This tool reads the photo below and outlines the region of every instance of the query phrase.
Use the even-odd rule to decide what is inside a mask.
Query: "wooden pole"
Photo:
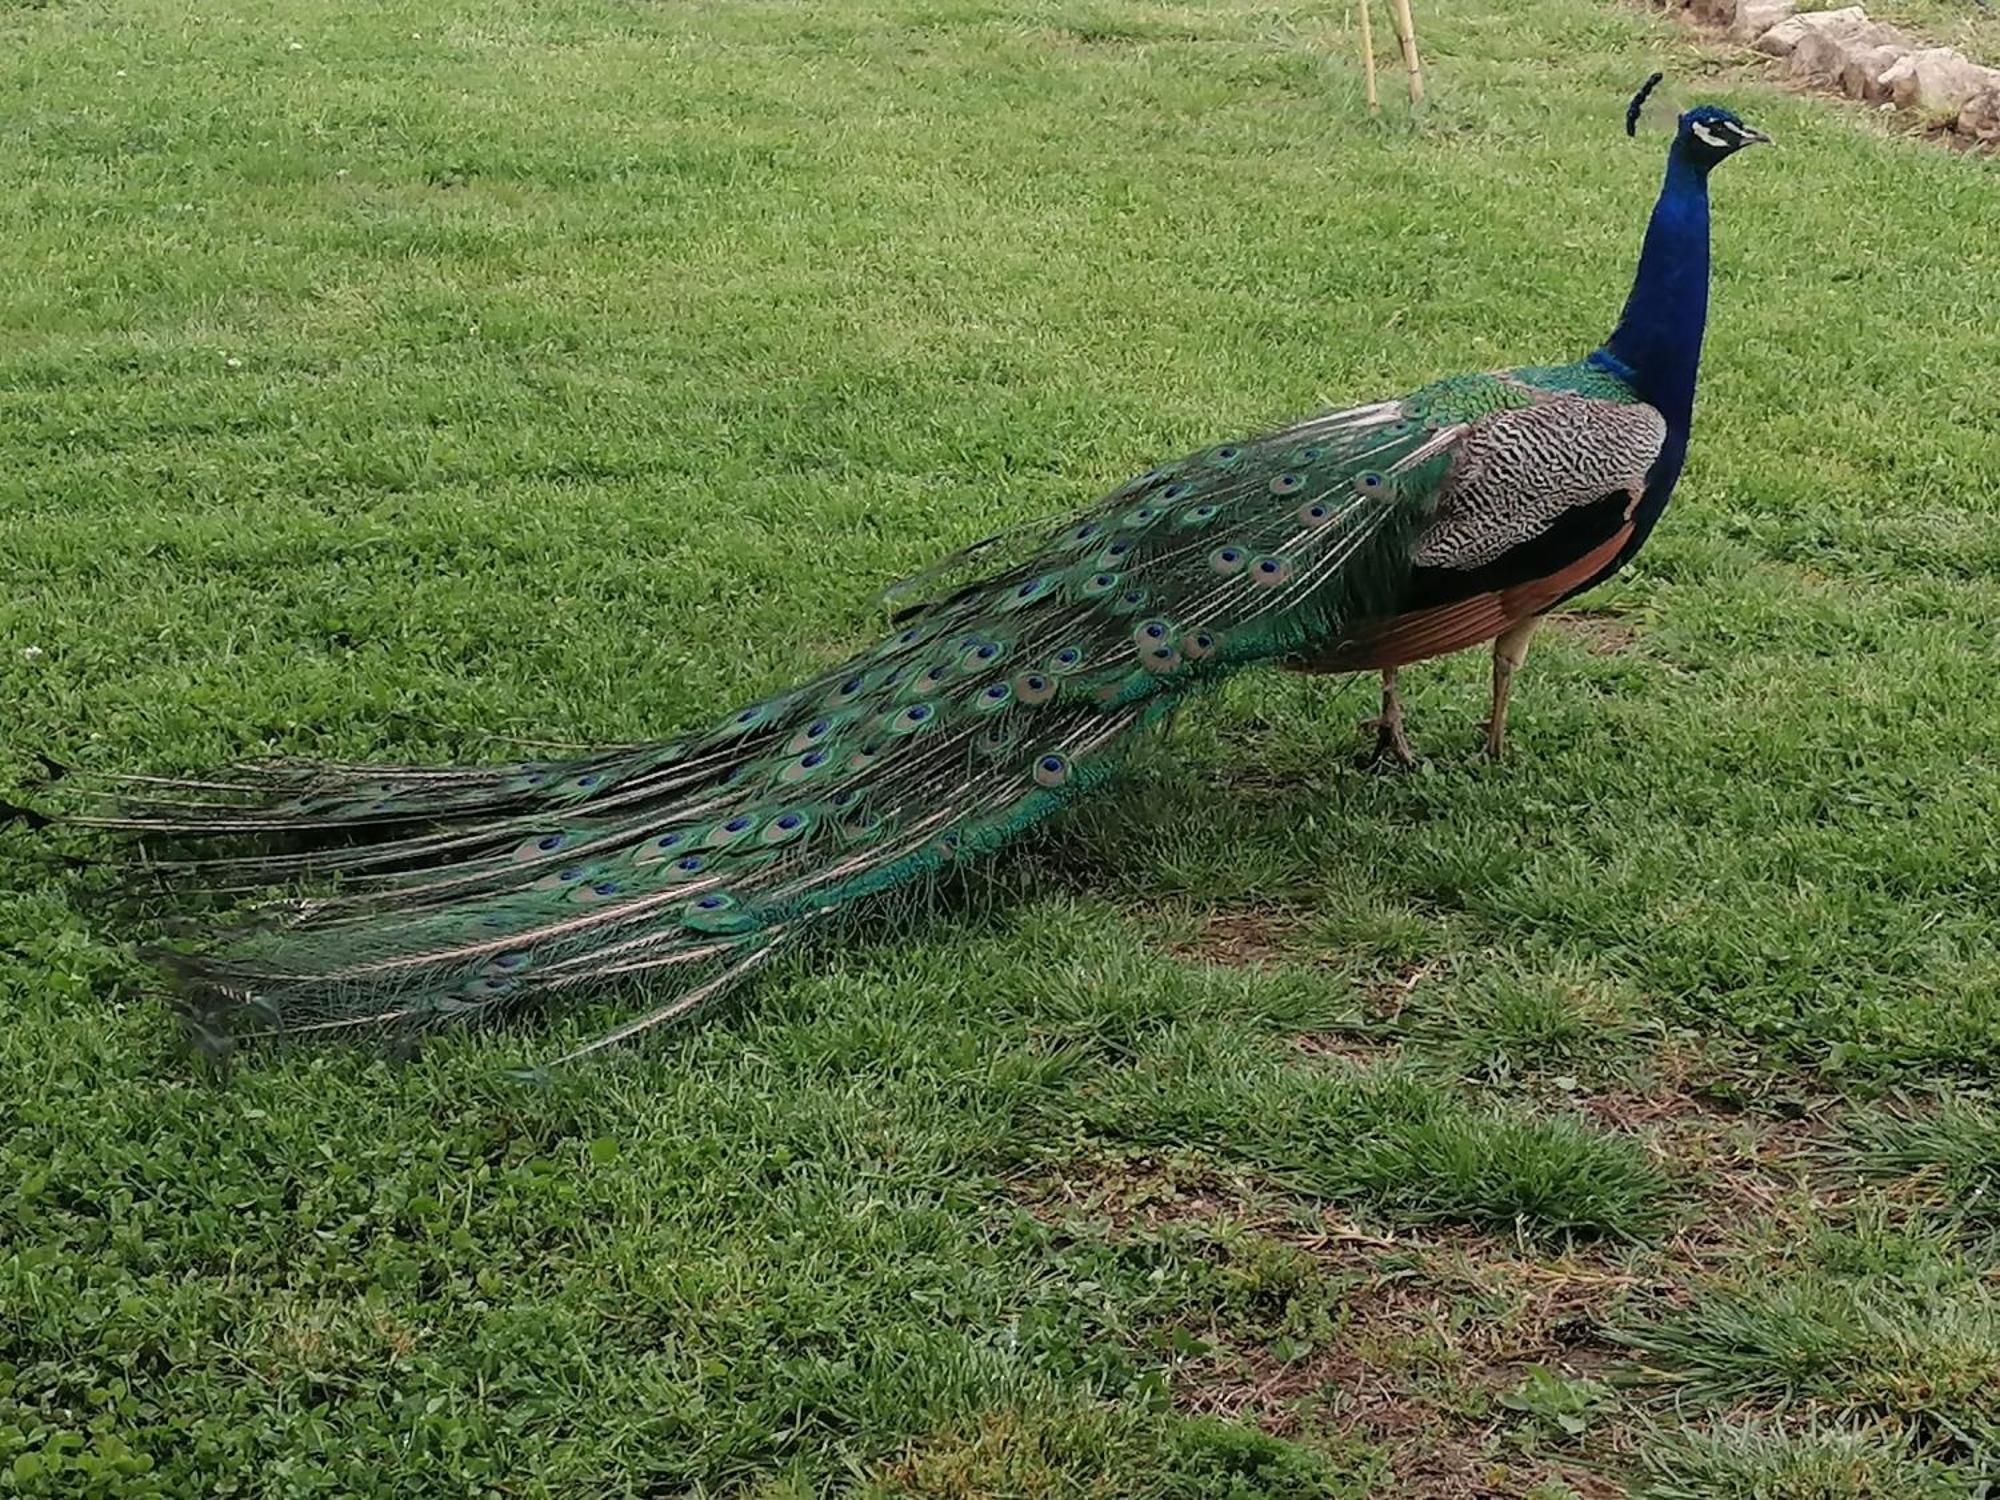
[[[1420,103],[1423,97],[1423,83],[1413,24],[1408,0],[1391,0],[1391,9],[1407,72],[1409,94],[1412,104]]]
[[[1364,57],[1364,70],[1367,105],[1371,115],[1379,115],[1380,109],[1377,87],[1375,60],[1373,50],[1370,10],[1373,0],[1358,0],[1359,9],[1361,41]]]

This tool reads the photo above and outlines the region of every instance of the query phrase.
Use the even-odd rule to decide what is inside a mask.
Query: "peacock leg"
[[[1363,728],[1376,731],[1377,740],[1372,763],[1380,769],[1410,769],[1417,763],[1404,732],[1403,713],[1397,687],[1398,668],[1390,667],[1383,670],[1381,709],[1378,717],[1364,723]]]
[[[1521,620],[1495,639],[1493,650],[1493,679],[1491,716],[1487,722],[1485,751],[1488,758],[1499,759],[1503,753],[1506,722],[1513,677],[1525,661],[1531,638],[1543,618],[1538,615]]]

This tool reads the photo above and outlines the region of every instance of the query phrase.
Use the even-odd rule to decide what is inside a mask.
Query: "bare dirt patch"
[[[1396,1493],[1425,1497],[1525,1497],[1536,1485],[1558,1480],[1585,1498],[1624,1493],[1612,1476],[1629,1444],[1609,1411],[1596,1414],[1582,1434],[1553,1443],[1508,1402],[1537,1368],[1608,1394],[1608,1381],[1629,1368],[1619,1350],[1598,1333],[1607,1301],[1631,1284],[1631,1278],[1575,1261],[1524,1259],[1490,1238],[1473,1235],[1379,1236],[1331,1224],[1323,1235],[1293,1235],[1287,1242],[1311,1254],[1323,1278],[1339,1287],[1340,1323],[1334,1334],[1309,1349],[1242,1341],[1214,1322],[1199,1331],[1203,1352],[1178,1364],[1171,1384],[1184,1409],[1253,1424],[1274,1435],[1311,1441],[1315,1436],[1364,1441],[1379,1448],[1398,1485]]]
[[[1293,1295],[1309,1299],[1324,1331],[1308,1339],[1277,1338],[1239,1327],[1226,1310],[1161,1334],[1160,1346],[1174,1349],[1168,1386],[1179,1409],[1251,1424],[1279,1438],[1374,1445],[1397,1481],[1393,1494],[1415,1497],[1526,1497],[1538,1483],[1559,1480],[1587,1500],[1624,1493],[1614,1478],[1631,1445],[1608,1404],[1581,1434],[1555,1437],[1506,1403],[1537,1368],[1598,1391],[1637,1372],[1603,1330],[1612,1302],[1643,1283],[1597,1251],[1540,1257],[1503,1238],[1464,1229],[1397,1234],[1350,1222],[1337,1213],[1224,1175],[1188,1159],[1136,1156],[1079,1160],[1013,1184],[1013,1197],[1038,1218],[1074,1225],[1079,1216],[1117,1239],[1207,1224],[1275,1243],[1310,1263]]]
[[[1357,1066],[1372,1066],[1397,1060],[1403,1056],[1403,1041],[1388,1031],[1421,986],[1446,968],[1442,959],[1408,963],[1361,989],[1361,1018],[1350,1026],[1298,1034],[1291,1039],[1294,1047],[1308,1056],[1341,1061]]]
[[[1274,909],[1251,909],[1216,913],[1206,916],[1192,938],[1168,945],[1168,951],[1180,959],[1224,967],[1264,967],[1290,958],[1289,944],[1301,924],[1293,914]]]
[[[1714,1062],[1667,1046],[1651,1057],[1646,1087],[1582,1093],[1571,1099],[1572,1106],[1594,1121],[1637,1139],[1688,1196],[1690,1209],[1685,1228],[1662,1252],[1671,1257],[1678,1248],[1701,1259],[1740,1244],[1746,1225],[1781,1221],[1807,1206],[1823,1207],[1841,1201],[1851,1189],[1832,1180],[1826,1147],[1842,1106],[1836,1096],[1791,1090],[1773,1098],[1755,1079],[1718,1076]]]
[[[1639,638],[1637,632],[1620,617],[1606,611],[1580,609],[1555,612],[1549,616],[1549,624],[1596,655],[1611,656],[1627,654],[1635,649]]]
[[[1640,1142],[1678,1185],[1683,1214],[1661,1242],[1645,1245],[1592,1244],[1556,1251],[1491,1232],[1441,1226],[1391,1230],[1188,1154],[1116,1153],[1064,1160],[1014,1182],[1011,1196],[1039,1218],[1089,1236],[1182,1235],[1255,1296],[1230,1296],[1146,1335],[1179,1410],[1237,1421],[1306,1445],[1365,1445],[1393,1478],[1379,1493],[1414,1500],[1524,1499],[1555,1483],[1588,1500],[1622,1495],[1660,1379],[1619,1335],[1669,1307],[1693,1305],[1716,1273],[1842,1202],[1849,1193],[1826,1146],[1840,1107],[1834,1098],[1668,1040],[1609,1088],[1569,1091],[1551,1102]],[[1393,1045],[1333,1031],[1294,1038],[1301,1052],[1357,1063],[1378,1062]],[[1434,971],[1416,963],[1388,978],[1380,1009],[1393,1010]],[[1536,1401],[1578,1401],[1576,1410],[1549,1410]]]
[[[1428,981],[1446,970],[1445,960],[1435,959],[1407,962],[1372,989],[1368,997],[1370,1014],[1388,1022],[1397,1019],[1419,989]]]
[[[1292,1044],[1298,1051],[1311,1057],[1342,1062],[1357,1067],[1370,1067],[1393,1062],[1401,1057],[1402,1049],[1397,1042],[1377,1040],[1360,1033],[1333,1031],[1302,1033],[1292,1039]]]

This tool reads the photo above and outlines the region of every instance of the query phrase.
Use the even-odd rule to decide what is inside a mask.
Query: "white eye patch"
[[[1704,122],[1697,122],[1691,128],[1691,133],[1704,143],[1717,149],[1722,149],[1737,143],[1731,136],[1725,136]]]

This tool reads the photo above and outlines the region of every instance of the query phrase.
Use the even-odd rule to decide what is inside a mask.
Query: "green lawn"
[[[0,1491],[36,1495],[1476,1496],[1949,1497],[2000,1471],[2000,709],[2000,171],[1823,100],[1773,92],[1707,38],[1597,0],[1420,4],[1432,99],[1367,119],[1344,7],[1288,3],[641,0],[54,0],[0,9],[0,787],[32,781],[38,751],[94,769],[184,770],[274,749],[345,757],[494,758],[504,737],[631,740],[709,717],[866,637],[882,583],[1002,523],[1072,508],[1162,456],[1322,405],[1397,393],[1442,373],[1578,354],[1609,330],[1657,183],[1664,140],[1619,132],[1625,97],[1657,65],[1779,137],[1718,175],[1715,318],[1694,454],[1679,500],[1637,567],[1540,643],[1517,692],[1510,760],[1474,760],[1486,665],[1477,652],[1406,676],[1420,774],[1380,779],[1352,769],[1367,685],[1250,679],[1191,714],[1126,796],[1002,864],[982,897],[832,962],[777,972],[704,1024],[531,1089],[505,1079],[589,1020],[443,1043],[405,1065],[342,1049],[254,1054],[220,1083],[192,1064],[123,927],[22,827],[0,840]]]

